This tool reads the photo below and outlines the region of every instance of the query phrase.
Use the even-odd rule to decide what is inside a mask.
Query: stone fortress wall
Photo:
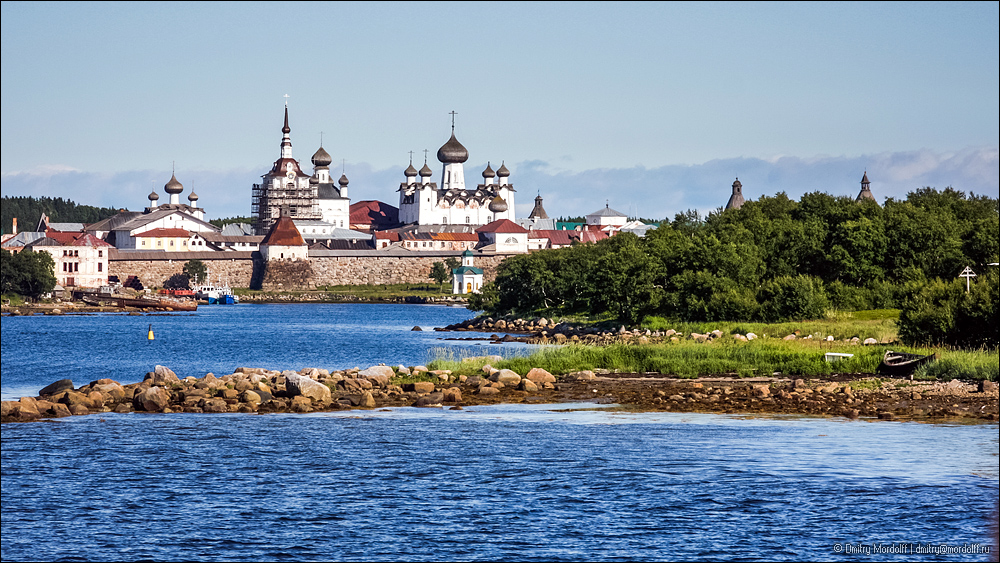
[[[115,253],[109,259],[109,274],[118,276],[123,283],[129,275],[136,275],[146,287],[162,287],[169,277],[182,271],[184,264],[191,259],[201,260],[208,269],[212,283],[228,283],[231,287],[273,290],[313,289],[325,285],[379,285],[407,283],[412,284],[432,283],[429,274],[434,262],[441,262],[450,257],[460,259],[461,252],[439,252],[410,256],[376,256],[374,252],[363,255],[342,254],[310,257],[308,261],[275,260],[265,264],[257,252],[177,252],[166,253]],[[485,255],[475,257],[475,266],[484,269],[484,282],[495,279],[498,266],[507,255]]]

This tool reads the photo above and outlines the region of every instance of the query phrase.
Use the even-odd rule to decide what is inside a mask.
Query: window
[[[103,257],[103,250],[98,250],[98,257],[101,258]]]
[[[68,271],[67,268],[68,264],[64,262],[62,265],[62,270],[63,272],[67,272]]]
[[[99,272],[103,272],[103,264],[99,262],[97,264],[97,271]]]
[[[141,246],[145,247],[147,242],[145,239],[142,239],[141,242]]]
[[[466,216],[465,218],[465,222],[466,224],[470,224],[471,223],[470,218],[470,216]]]
[[[73,270],[74,272],[78,272],[79,270],[79,263],[74,263],[73,266]]]
[[[157,247],[162,247],[162,240],[157,240]]]
[[[172,247],[174,246],[174,242],[175,242],[172,238],[169,242],[169,246]]]

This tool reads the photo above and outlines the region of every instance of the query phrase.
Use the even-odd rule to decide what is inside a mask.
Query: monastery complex
[[[425,159],[419,171],[411,161],[402,174],[396,206],[375,200],[351,201],[346,173],[335,180],[330,171],[332,156],[321,146],[311,155],[311,174],[293,157],[289,112],[286,104],[278,157],[250,191],[252,224],[236,223],[220,228],[207,222],[197,194],[192,189],[181,204],[184,187],[173,172],[162,191],[170,198],[164,204],[155,190],[148,195],[148,205],[141,211],[125,211],[95,224],[53,223],[43,214],[34,231],[16,232],[4,236],[2,247],[15,253],[25,249],[49,252],[54,258],[57,283],[64,288],[100,288],[113,279],[138,279],[147,287],[160,287],[171,275],[180,273],[187,260],[199,259],[209,267],[210,282],[260,289],[306,289],[324,285],[427,283],[433,263],[453,258],[462,264],[451,272],[454,294],[476,292],[495,275],[497,264],[510,255],[597,241],[626,231],[642,236],[653,226],[630,220],[607,205],[587,215],[585,223],[558,226],[544,208],[540,193],[527,217],[515,217],[516,189],[503,159],[495,170],[489,162],[481,174],[481,182],[466,182],[464,166],[470,154],[456,137],[453,112],[450,138],[435,153],[441,166],[438,176]],[[725,210],[741,207],[745,202],[740,181],[736,178]],[[866,172],[857,200],[874,200]]]

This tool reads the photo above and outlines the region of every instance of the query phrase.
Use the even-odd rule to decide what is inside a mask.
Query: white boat
[[[209,283],[201,285],[192,285],[192,289],[195,293],[195,297],[200,300],[204,300],[211,304],[238,304],[239,300],[227,283],[222,285],[213,285]],[[208,281],[210,282],[210,275],[208,275]]]

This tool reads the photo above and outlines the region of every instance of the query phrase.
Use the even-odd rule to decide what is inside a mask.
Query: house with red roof
[[[54,260],[54,273],[58,283],[64,287],[82,287],[97,288],[108,284],[108,266],[109,250],[114,247],[89,233],[79,232],[62,232],[49,230],[44,236],[25,245],[24,250],[48,252]]]
[[[507,219],[499,219],[476,229],[480,239],[479,251],[491,251],[500,254],[526,253],[528,249],[528,230]]]

